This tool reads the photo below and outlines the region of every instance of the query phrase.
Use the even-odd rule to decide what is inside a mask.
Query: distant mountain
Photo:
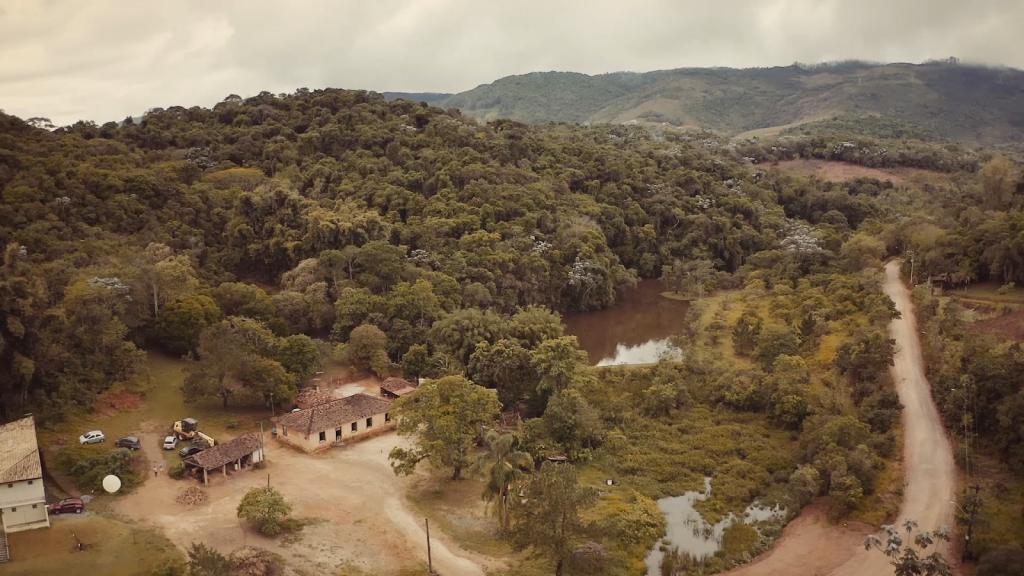
[[[811,122],[872,116],[883,118],[887,127],[901,126],[900,133],[927,135],[969,143],[986,144],[1024,141],[1024,72],[1014,69],[973,66],[950,62],[880,65],[861,62],[845,62],[836,64],[749,69],[693,68],[643,73],[613,73],[594,76],[567,72],[546,72],[507,77],[430,103],[458,108],[485,121],[508,118],[530,123],[561,121],[580,123],[652,123],[705,128],[729,134],[770,134]],[[421,101],[426,95],[387,94]]]
[[[382,92],[387,102],[399,99],[403,99],[418,102],[425,102],[429,104],[437,104],[453,95],[449,93],[432,93],[428,92],[422,93],[392,92]]]

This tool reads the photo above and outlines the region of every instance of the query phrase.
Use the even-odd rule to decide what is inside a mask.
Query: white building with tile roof
[[[0,512],[5,533],[37,528],[50,527],[42,477],[42,470],[33,417],[29,417],[0,426]]]

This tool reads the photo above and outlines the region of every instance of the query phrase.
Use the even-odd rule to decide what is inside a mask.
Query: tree
[[[885,243],[865,233],[858,233],[843,244],[840,254],[845,270],[852,273],[858,272],[869,267],[880,267],[882,258],[886,255]]]
[[[812,466],[802,465],[790,476],[789,483],[789,490],[792,497],[796,504],[797,508],[801,509],[812,501],[818,494],[820,490],[820,479],[818,471]]]
[[[562,576],[565,565],[570,558],[576,546],[582,543],[590,528],[582,521],[581,514],[594,505],[597,499],[596,489],[579,487],[577,470],[573,465],[545,462],[540,471],[533,475],[523,499],[513,499],[512,516],[514,523],[512,531],[512,544],[518,550],[532,549],[536,553],[546,557],[555,564],[555,576]]]
[[[799,341],[795,332],[787,325],[776,323],[771,323],[764,327],[760,332],[757,339],[757,344],[751,355],[751,359],[756,362],[765,370],[771,369],[775,363],[776,358],[782,355],[792,356],[796,354],[799,349]]]
[[[544,341],[534,350],[532,363],[539,376],[539,384],[538,389],[542,391],[557,392],[568,389],[576,378],[580,370],[586,366],[588,362],[587,353],[579,349],[578,341],[575,336],[565,336]]]
[[[297,380],[301,381],[313,376],[320,366],[320,352],[314,340],[304,335],[293,335],[282,339],[276,355],[277,360],[283,368]]]
[[[192,543],[187,551],[189,576],[231,576],[232,563],[229,559],[218,552],[202,543]]]
[[[280,399],[295,396],[297,377],[288,373],[276,359],[283,342],[258,321],[248,318],[231,317],[203,330],[198,348],[198,359],[191,357],[185,368],[185,378],[182,389],[187,402],[205,396],[221,397],[225,410],[232,395],[239,387],[250,389],[266,397],[272,393]]]
[[[408,351],[402,356],[401,361],[404,376],[411,379],[415,382],[426,374],[430,366],[430,358],[428,348],[425,344],[418,344],[409,347]]]
[[[237,517],[241,518],[264,534],[270,536],[275,536],[282,531],[281,521],[291,513],[292,507],[275,488],[269,487],[253,487],[242,498],[237,508]]]
[[[529,349],[534,349],[543,341],[562,337],[564,332],[564,325],[559,314],[541,306],[531,305],[515,313],[510,319],[508,329],[509,337],[518,339],[523,347]]]
[[[997,548],[984,555],[978,565],[977,576],[1024,576],[1024,548],[1019,544],[1014,543]]]
[[[454,480],[461,479],[463,469],[470,465],[470,457],[475,441],[484,426],[496,420],[500,409],[500,404],[493,393],[459,376],[450,376],[436,380],[432,380],[418,387],[415,392],[396,401],[391,410],[391,415],[399,421],[398,432],[400,436],[415,436],[415,446],[411,449],[394,448],[389,455],[395,474],[411,474],[419,462],[427,460],[436,468],[452,468]]]
[[[556,393],[552,396],[544,413],[543,420],[548,435],[562,447],[573,461],[586,458],[589,450],[598,447],[603,436],[603,428],[598,411],[588,403],[580,391],[573,389],[568,389]]]
[[[164,308],[157,322],[157,336],[162,344],[173,352],[181,353],[196,352],[201,334],[204,329],[222,320],[223,314],[215,302],[207,296],[197,295],[168,303]]]
[[[385,364],[389,362],[387,355],[387,335],[374,325],[365,324],[352,331],[348,342],[344,348],[345,352],[344,359],[356,368],[363,370],[372,368],[375,372],[381,367],[382,357]],[[384,375],[381,371],[377,375]]]
[[[212,295],[226,316],[234,316],[247,317],[267,321],[275,317],[276,310],[272,301],[265,291],[255,285],[237,282],[224,282],[212,291]]]
[[[468,374],[473,381],[486,388],[492,388],[498,390],[498,397],[504,407],[518,412],[520,403],[537,387],[538,377],[533,365],[531,353],[521,346],[517,340],[502,339],[492,345],[485,342],[480,343],[470,358]]]
[[[473,463],[472,470],[487,479],[482,497],[486,502],[493,504],[493,509],[502,531],[509,530],[511,521],[510,512],[512,489],[525,478],[527,472],[533,467],[533,459],[529,454],[518,449],[518,438],[513,434],[502,434],[495,430],[489,430],[485,436],[485,442],[488,447],[488,452]]]
[[[436,321],[430,329],[430,338],[436,349],[450,354],[464,366],[468,365],[470,357],[480,342],[496,343],[507,335],[507,324],[503,317],[489,310],[482,311],[476,308],[458,310]]]
[[[921,555],[930,547],[940,541],[950,542],[950,528],[942,525],[933,532],[922,531],[912,534],[918,527],[916,520],[908,519],[903,526],[909,540],[913,535],[913,545],[920,548],[920,553],[908,542],[905,546],[898,529],[892,525],[882,525],[882,535],[870,535],[865,541],[865,550],[877,549],[890,558],[890,563],[895,569],[895,576],[950,576],[951,572],[947,560],[936,550],[926,556]]]
[[[744,310],[733,329],[732,335],[734,349],[737,355],[745,356],[750,354],[754,349],[757,343],[758,336],[761,332],[762,322],[761,318],[756,312],[749,310]]]

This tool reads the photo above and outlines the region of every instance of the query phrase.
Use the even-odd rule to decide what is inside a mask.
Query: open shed
[[[204,485],[209,483],[209,473],[219,469],[224,476],[228,476],[228,466],[232,466],[230,470],[237,471],[250,466],[264,459],[262,444],[258,435],[250,433],[200,452],[184,460],[184,464],[198,476],[201,470]]]

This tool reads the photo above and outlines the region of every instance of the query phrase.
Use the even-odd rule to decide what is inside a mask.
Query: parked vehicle
[[[172,450],[176,449],[178,441],[177,437],[173,436],[168,436],[164,438],[163,448],[166,450]]]
[[[87,444],[100,443],[105,442],[105,436],[103,432],[98,430],[94,430],[85,433],[79,437],[79,444]]]
[[[172,426],[174,435],[180,439],[193,439],[195,436],[198,429],[198,420],[191,418],[185,418],[181,420],[174,422]]]
[[[191,445],[185,447],[179,451],[179,455],[183,458],[196,454],[204,450],[204,448],[200,446],[195,445]]]
[[[52,514],[71,513],[79,514],[83,512],[85,507],[84,501],[79,498],[66,498],[50,505],[50,511]]]
[[[139,450],[141,447],[141,443],[139,438],[134,436],[130,436],[126,437],[120,438],[115,441],[115,447],[122,448],[127,448],[131,450]]]

